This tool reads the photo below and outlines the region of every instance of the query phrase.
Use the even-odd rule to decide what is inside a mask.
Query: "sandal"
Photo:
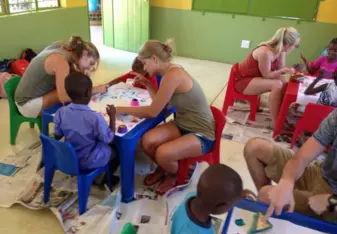
[[[143,182],[145,186],[151,186],[156,184],[162,180],[163,178],[164,180],[165,174],[162,170],[157,168],[154,172],[150,174],[145,177]]]
[[[159,196],[163,196],[165,194],[170,190],[175,187],[176,187],[176,177],[168,176],[167,176],[160,184],[156,190],[156,192]]]

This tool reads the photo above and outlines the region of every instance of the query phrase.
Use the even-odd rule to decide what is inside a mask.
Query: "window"
[[[54,8],[59,7],[59,0],[0,0],[2,8],[3,9],[6,7],[2,5],[7,4],[9,13],[17,13],[35,11],[43,9]],[[5,12],[4,10],[1,12]]]

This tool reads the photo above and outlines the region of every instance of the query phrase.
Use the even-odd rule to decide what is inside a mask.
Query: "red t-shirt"
[[[122,75],[122,76],[118,78],[125,83],[126,83],[127,79],[133,79],[137,76],[133,74],[130,73],[132,72],[129,72],[124,75]],[[153,77],[146,77],[153,85],[155,88],[159,88],[158,87],[156,76],[151,76]],[[140,84],[136,83],[134,83],[133,86],[139,88],[146,89],[146,87]]]

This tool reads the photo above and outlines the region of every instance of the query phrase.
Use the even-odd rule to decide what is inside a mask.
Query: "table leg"
[[[135,155],[135,151],[137,143],[137,141],[136,140],[132,140],[118,139],[116,142],[117,147],[120,155],[120,161],[121,183],[121,188],[122,202],[127,203],[133,201],[134,197],[134,181]]]
[[[288,96],[286,95],[282,103],[278,118],[277,117],[277,121],[273,134],[273,138],[274,138],[282,132],[284,123],[285,120],[288,112],[289,107],[291,103],[296,102],[296,97]]]

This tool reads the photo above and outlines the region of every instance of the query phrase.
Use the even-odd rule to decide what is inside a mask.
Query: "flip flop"
[[[166,177],[160,184],[156,190],[156,192],[159,196],[163,196],[167,192],[173,188],[176,187],[176,180],[175,180],[171,178]]]
[[[156,184],[161,181],[165,178],[165,176],[164,172],[160,170],[161,171],[156,171],[148,175],[144,178],[143,184],[146,186],[151,186]],[[155,177],[159,177],[155,179],[154,179]],[[160,175],[157,174],[161,173],[160,174]]]

